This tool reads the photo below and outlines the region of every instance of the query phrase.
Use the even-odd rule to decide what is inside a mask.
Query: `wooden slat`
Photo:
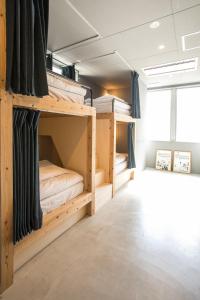
[[[0,88],[5,88],[6,72],[6,9],[5,0],[0,0]]]
[[[119,189],[126,183],[131,179],[134,179],[134,169],[127,169],[125,170],[119,174],[115,176],[115,188],[114,193]]]
[[[1,293],[11,285],[13,281],[13,244],[12,240],[13,234],[13,184],[12,180],[13,176],[12,157],[12,100],[6,97],[4,92],[0,88],[0,291]]]
[[[96,116],[97,119],[114,119],[118,122],[135,123],[136,121],[136,119],[135,119],[130,116],[126,115],[113,112],[114,113],[97,113]]]
[[[36,231],[31,234],[27,236],[15,246],[15,249],[23,248],[27,246],[27,244],[32,243],[32,242],[45,234],[45,232],[49,231],[49,229],[54,229],[59,223],[72,215],[92,201],[92,194],[90,193],[82,193],[82,194],[71,200],[67,202],[63,205],[44,216],[43,225],[41,229],[37,231]]]
[[[114,113],[114,117],[117,122],[122,122],[131,123],[135,123],[136,121],[136,119],[135,119],[130,116],[124,115],[125,114]]]
[[[45,112],[73,115],[80,116],[95,116],[96,112],[97,111],[93,108],[85,105],[81,105],[77,103],[73,103],[62,100],[58,99],[60,98],[55,99],[50,96],[46,96],[42,98],[38,98],[33,96],[29,96],[19,95],[12,94],[13,100],[13,105],[17,107],[21,107],[33,109],[38,110]]]

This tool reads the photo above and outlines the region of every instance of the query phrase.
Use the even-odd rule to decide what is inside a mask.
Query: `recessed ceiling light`
[[[160,22],[159,21],[155,21],[151,23],[150,26],[151,29],[155,29],[159,27],[160,26]]]
[[[162,44],[158,46],[158,49],[161,50],[165,49],[165,45]]]
[[[197,70],[198,60],[198,58],[194,58],[185,60],[181,61],[178,61],[166,64],[149,67],[143,69],[144,74],[149,77],[152,76],[156,76],[167,75],[184,72]]]

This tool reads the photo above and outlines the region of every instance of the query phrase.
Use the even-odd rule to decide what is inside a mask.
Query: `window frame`
[[[187,84],[172,86],[167,86],[156,88],[151,88],[147,89],[147,93],[149,92],[156,91],[171,90],[171,102],[170,121],[170,139],[168,140],[162,141],[164,140],[148,140],[151,142],[164,142],[168,143],[173,142],[177,143],[194,144],[200,144],[200,142],[182,141],[178,141],[177,138],[177,94],[177,90],[187,88],[185,89],[191,88],[200,87],[200,83],[195,83],[191,84]]]

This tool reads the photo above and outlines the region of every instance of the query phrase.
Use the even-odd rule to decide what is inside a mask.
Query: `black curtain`
[[[38,122],[40,113],[37,111],[14,108],[13,125],[13,193],[13,219],[13,240],[14,244],[32,231],[41,228],[42,224],[42,212],[40,204],[39,177],[38,132]]]
[[[138,81],[139,77],[139,75],[138,73],[134,71],[135,72],[131,72],[131,91],[132,109],[132,117],[137,119],[141,118],[140,105],[139,85]]]
[[[62,67],[62,75],[70,79],[76,80],[75,79],[75,67],[73,64],[72,66],[68,66]]]
[[[129,169],[137,167],[136,166],[135,157],[134,148],[135,132],[135,123],[128,123],[128,133],[127,131],[128,137],[128,167]]]
[[[49,3],[49,0],[6,0],[7,36],[7,63],[6,61],[7,68],[6,89],[15,93],[27,95],[34,95],[40,97],[48,95],[48,89],[46,71],[46,53],[48,29]]]
[[[46,59],[46,65],[47,69],[52,71],[53,67],[53,58],[52,54],[47,54]]]

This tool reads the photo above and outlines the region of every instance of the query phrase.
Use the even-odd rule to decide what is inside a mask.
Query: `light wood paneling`
[[[50,96],[46,96],[42,98],[39,98],[32,96],[16,95],[12,94],[14,106],[28,108],[42,111],[47,112],[72,115],[80,116],[95,115],[96,113],[95,109],[91,107],[85,105],[81,105],[77,103],[69,102],[62,100],[58,98],[57,99],[53,98]]]
[[[13,183],[12,148],[13,150],[12,141],[12,100],[9,98],[7,99],[2,89],[0,89],[0,292],[2,292],[12,284],[13,280],[13,244],[12,240],[13,234]]]

